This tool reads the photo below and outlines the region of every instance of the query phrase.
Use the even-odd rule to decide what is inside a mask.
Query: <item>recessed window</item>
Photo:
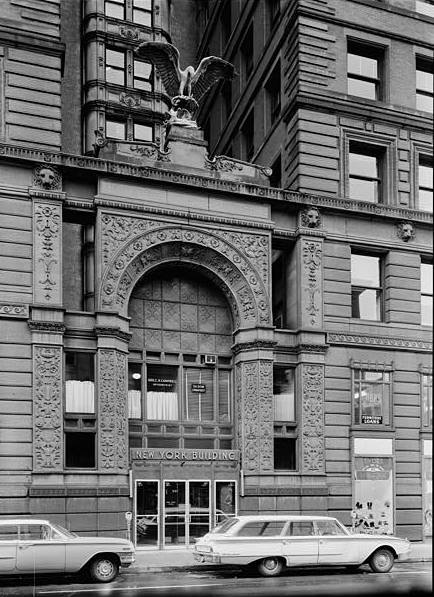
[[[116,19],[125,20],[125,7],[124,0],[105,0],[105,15]]]
[[[421,324],[432,326],[433,320],[432,314],[433,314],[433,263],[423,263],[422,261],[420,270],[421,288]]]
[[[84,413],[91,414],[95,413],[94,384],[94,354],[85,352],[66,352],[65,357],[65,413]]]
[[[112,83],[124,86],[125,84],[125,56],[124,52],[116,51],[117,50],[106,49],[106,83]]]
[[[355,425],[386,426],[390,425],[391,385],[391,373],[388,371],[376,371],[355,369],[353,377],[354,420]]]
[[[136,123],[134,123],[134,140],[145,141],[153,141],[153,130],[152,126]]]
[[[133,88],[148,91],[152,91],[153,87],[153,82],[152,78],[153,72],[152,65],[147,62],[139,60],[134,60],[134,65]]]
[[[296,470],[296,438],[292,437],[274,437],[274,470],[283,470],[292,471]]]
[[[381,201],[382,195],[381,180],[383,156],[383,152],[378,148],[356,142],[350,142],[349,151],[349,197],[353,199],[376,203]]]
[[[273,370],[273,392],[274,414],[274,421],[285,422],[295,422],[295,376],[293,368],[275,367]]]
[[[126,140],[126,123],[121,122],[112,120],[106,119],[106,138],[111,139]]]
[[[416,0],[415,3],[415,11],[421,14],[423,14],[434,18],[434,2],[431,1],[433,0]]]
[[[149,420],[179,420],[178,367],[159,365],[149,365],[147,369],[146,417]]]
[[[431,60],[420,57],[416,57],[416,109],[423,111],[433,113],[433,61]]]
[[[65,468],[95,468],[95,433],[81,432],[65,432]]]
[[[253,70],[254,47],[253,38],[253,29],[251,24],[245,36],[241,46],[241,57],[243,78],[245,83]]]
[[[273,398],[274,440],[274,470],[296,470],[297,457],[296,459],[297,439],[295,399],[295,368],[280,366],[277,365],[273,367]]]
[[[432,159],[427,156],[419,156],[418,173],[418,208],[433,213],[433,170]]]
[[[254,153],[254,114],[252,109],[244,122],[241,132],[242,134],[242,141],[243,159],[247,161],[251,161],[253,157]]]
[[[349,42],[347,58],[348,62],[347,68],[348,94],[357,96],[373,100],[381,99],[380,75],[381,59],[382,55],[381,52],[369,46],[365,46],[356,42]]]
[[[152,0],[133,0],[133,22],[137,24],[143,25],[148,27],[152,27]]]
[[[281,83],[280,60],[274,68],[270,76],[265,85],[267,102],[268,120],[268,124],[270,126],[276,121],[280,114],[281,108]]]
[[[272,171],[272,173],[270,177],[270,184],[272,187],[281,188],[282,186],[282,177],[281,160],[281,156],[279,155],[273,163],[271,167]]]
[[[280,0],[266,0],[266,19],[269,33],[274,27],[277,22],[280,12]]]
[[[381,260],[380,257],[362,254],[352,253],[351,258],[351,276],[352,310],[352,317],[354,318],[380,321],[382,312]]]
[[[432,409],[433,405],[432,400],[432,374],[422,374],[421,378],[422,390],[422,423],[423,427],[432,427]]]

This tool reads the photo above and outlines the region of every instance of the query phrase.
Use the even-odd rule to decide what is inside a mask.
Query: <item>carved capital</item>
[[[33,425],[34,471],[54,472],[63,468],[62,457],[63,450],[62,401],[62,349],[58,347],[34,346],[33,359]]]
[[[47,321],[35,320],[29,320],[28,325],[31,331],[35,332],[44,333],[60,334],[64,334],[66,327],[62,322]]]
[[[96,326],[95,331],[96,335],[101,337],[105,336],[106,337],[114,337],[126,342],[128,342],[131,340],[132,334],[127,332],[122,331],[119,327],[112,327]]]
[[[234,355],[236,355],[242,352],[256,350],[268,350],[273,351],[277,343],[275,341],[259,340],[255,340],[250,342],[241,342],[236,344],[232,347],[232,351]]]

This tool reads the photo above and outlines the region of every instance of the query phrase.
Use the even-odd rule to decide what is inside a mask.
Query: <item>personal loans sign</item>
[[[132,460],[187,461],[239,461],[239,450],[220,450],[168,449],[144,449],[134,448],[130,450],[130,455]]]

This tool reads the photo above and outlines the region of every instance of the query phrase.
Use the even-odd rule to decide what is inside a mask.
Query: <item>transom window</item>
[[[125,86],[125,56],[124,52],[114,50],[106,48],[106,82],[120,85]]]
[[[384,426],[390,426],[391,389],[391,373],[388,371],[377,371],[358,369],[354,369],[353,374],[354,421],[355,425]]]
[[[377,49],[354,42],[349,42],[347,59],[348,61],[348,72],[347,76],[348,94],[374,100],[381,99],[380,75],[381,55]]]
[[[428,325],[432,326],[433,321],[432,317],[433,307],[433,263],[426,263],[422,262],[420,270],[421,288],[421,325]]]
[[[432,158],[423,155],[419,156],[418,173],[418,208],[433,213],[433,171]]]
[[[381,260],[382,259],[378,256],[369,255],[352,252],[351,257],[351,280],[352,302],[352,317],[360,319],[377,320],[381,320],[382,312]]]
[[[350,198],[374,203],[380,202],[382,198],[381,179],[382,154],[385,152],[376,147],[363,144],[351,141],[349,148],[349,194]]]
[[[433,111],[433,61],[422,57],[416,57],[416,109],[432,113]]]

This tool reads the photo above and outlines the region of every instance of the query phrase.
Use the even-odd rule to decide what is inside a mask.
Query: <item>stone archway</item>
[[[118,311],[122,315],[126,315],[129,297],[138,280],[149,271],[159,265],[180,262],[203,270],[222,291],[227,298],[232,310],[236,328],[251,328],[271,325],[271,311],[268,293],[261,274],[242,251],[231,243],[208,230],[189,227],[165,225],[143,231],[124,244],[108,265],[102,277],[99,301],[100,310]]]

